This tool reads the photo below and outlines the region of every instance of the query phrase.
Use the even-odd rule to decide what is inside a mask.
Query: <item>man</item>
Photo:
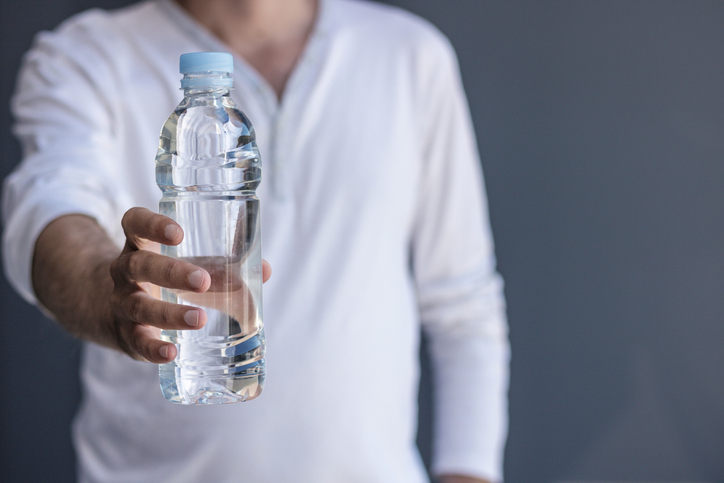
[[[87,341],[82,366],[84,398],[73,429],[82,481],[414,482],[427,480],[415,447],[418,326],[429,334],[436,385],[435,472],[444,483],[500,480],[505,433],[508,350],[501,281],[497,275],[474,139],[452,49],[442,35],[422,20],[397,9],[348,0],[156,0],[113,12],[92,11],[71,19],[53,33],[41,34],[25,61],[13,107],[26,159],[6,182],[4,255],[9,278],[26,298],[41,305],[69,331]],[[177,64],[179,54],[195,51],[229,51],[235,55],[234,98],[255,125],[265,165],[261,196],[264,255],[274,263],[276,276],[265,288],[268,379],[263,395],[251,403],[206,407],[186,407],[170,404],[160,395],[156,365],[174,359],[177,348],[158,339],[160,328],[183,329],[204,325],[204,312],[158,301],[149,294],[153,285],[204,292],[209,286],[209,273],[187,263],[166,259],[149,249],[152,243],[178,244],[185,228],[153,212],[160,194],[152,171],[159,127],[179,100]]]

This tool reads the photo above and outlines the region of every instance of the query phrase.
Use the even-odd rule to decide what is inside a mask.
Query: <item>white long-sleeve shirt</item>
[[[478,153],[454,54],[447,40],[429,23],[396,8],[348,0],[322,0],[314,31],[280,99],[258,73],[236,56],[232,96],[254,124],[265,169],[259,193],[262,208],[263,252],[274,268],[274,276],[264,287],[265,328],[267,333],[267,382],[262,396],[248,403],[205,407],[172,405],[161,396],[157,367],[89,343],[82,359],[83,400],[73,428],[81,481],[114,482],[421,482],[427,479],[415,445],[417,408],[419,327],[429,334],[435,384],[434,472],[470,474],[500,481],[507,422],[508,340],[501,280],[497,274]],[[184,52],[229,50],[171,0],[147,1],[115,12],[90,11],[69,19],[53,32],[40,34],[24,62],[13,106],[25,158],[5,183],[3,197],[5,229],[3,253],[8,278],[27,300],[35,301],[29,271],[36,237],[51,220],[72,212],[92,216],[122,245],[121,216],[132,205],[157,209],[160,192],[155,184],[154,161],[160,128],[180,100],[178,58]]]

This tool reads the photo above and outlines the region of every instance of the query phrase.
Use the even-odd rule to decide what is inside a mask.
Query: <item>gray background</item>
[[[575,480],[724,481],[724,338],[722,285],[724,281],[722,183],[724,179],[724,3],[719,1],[669,0],[604,1],[390,0],[431,20],[450,37],[457,50],[479,140],[500,267],[506,283],[513,353],[510,398],[511,423],[506,455],[506,480],[512,483]],[[7,481],[72,481],[74,472],[68,428],[79,394],[76,372],[79,345],[23,302],[0,279],[1,315],[0,332],[0,479]],[[18,148],[9,133],[8,100],[20,58],[37,30],[55,27],[66,16],[92,6],[115,7],[130,1],[74,1],[4,0],[0,5],[2,177],[19,161]],[[429,436],[428,380],[423,383],[422,448],[427,455]]]

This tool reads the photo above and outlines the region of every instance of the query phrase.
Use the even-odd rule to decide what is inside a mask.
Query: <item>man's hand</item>
[[[176,357],[176,346],[160,340],[160,329],[185,330],[202,328],[206,322],[206,314],[202,309],[157,300],[159,287],[202,293],[209,289],[211,278],[206,271],[190,263],[163,256],[155,251],[157,244],[176,245],[183,240],[183,230],[173,220],[143,208],[131,208],[124,216],[122,224],[126,237],[125,245],[119,256],[118,250],[102,228],[91,218],[81,215],[66,215],[51,222],[37,239],[33,263],[33,283],[39,301],[57,318],[59,323],[76,336],[125,352],[134,358],[159,363],[171,361]],[[270,278],[271,270],[269,264],[263,261],[263,282]]]
[[[132,357],[158,363],[163,363],[175,359],[177,351],[175,345],[160,340],[160,329],[172,330],[199,329],[206,324],[206,313],[200,308],[164,302],[153,296],[156,286],[190,292],[202,293],[209,289],[211,277],[206,271],[189,263],[167,257],[155,252],[156,244],[177,245],[183,240],[183,232],[178,224],[166,217],[143,208],[133,208],[126,212],[122,220],[122,226],[127,239],[122,252],[110,265],[110,274],[115,284],[110,297],[111,311],[117,346]]]

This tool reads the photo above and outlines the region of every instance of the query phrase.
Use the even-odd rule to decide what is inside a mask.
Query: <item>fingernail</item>
[[[170,224],[165,229],[165,233],[164,231],[165,236],[168,240],[172,240],[176,238],[179,233],[179,229],[176,225]]]
[[[169,349],[168,345],[162,345],[159,350],[159,355],[160,353],[161,357],[165,359],[168,358],[168,353]]]
[[[200,270],[198,270],[190,274],[188,279],[190,284],[192,288],[197,289],[201,287],[203,283],[204,277],[204,273]]]
[[[194,328],[198,326],[199,322],[199,311],[196,310],[192,310],[187,312],[184,316],[184,320],[189,326],[194,327]]]

